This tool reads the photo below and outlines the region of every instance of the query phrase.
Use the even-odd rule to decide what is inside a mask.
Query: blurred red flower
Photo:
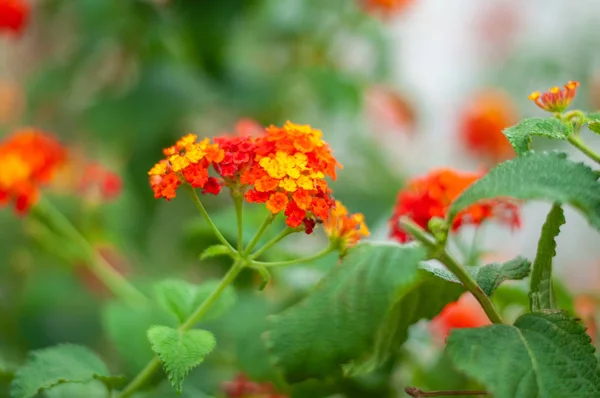
[[[394,239],[404,243],[412,239],[402,228],[399,222],[401,217],[408,217],[424,229],[428,229],[428,222],[435,217],[444,218],[451,203],[469,186],[484,175],[482,173],[470,173],[460,172],[450,169],[439,169],[431,172],[426,176],[410,180],[405,188],[399,192],[397,202],[390,220],[390,236]],[[479,202],[461,212],[454,220],[451,230],[456,231],[463,225],[470,224],[478,226],[488,219],[495,219],[514,228],[520,226],[520,215],[517,203],[509,199],[497,198]]]
[[[238,374],[233,380],[223,383],[222,388],[228,398],[288,398],[287,395],[279,394],[271,383],[259,383],[251,381],[245,374]]]
[[[66,150],[54,137],[33,128],[26,128],[17,131],[2,142],[0,142],[0,206],[13,201],[18,214],[25,214],[38,199],[40,186],[49,183],[54,177],[58,169],[66,162]]]
[[[366,100],[366,109],[369,119],[373,121],[375,125],[373,129],[378,130],[382,128],[395,129],[405,128],[410,133],[414,132],[416,121],[416,112],[413,105],[408,98],[399,93],[382,86],[373,86],[367,91]]]
[[[435,337],[441,340],[445,340],[449,335],[452,329],[459,328],[474,328],[486,326],[492,324],[480,305],[472,294],[467,292],[462,295],[458,301],[449,304],[430,322],[430,327]]]
[[[574,308],[575,312],[582,320],[586,327],[586,331],[592,340],[592,344],[596,344],[598,336],[598,328],[596,322],[597,303],[595,298],[592,296],[584,294],[579,294],[574,299]]]
[[[396,14],[405,10],[409,5],[413,3],[413,0],[361,0],[362,5],[366,12],[379,14],[383,16],[388,16],[392,14]]]
[[[20,34],[24,28],[29,17],[30,7],[25,0],[0,0],[0,31],[8,31],[16,34]]]
[[[79,184],[78,190],[81,195],[93,202],[107,202],[116,199],[120,194],[122,190],[122,181],[119,175],[109,170],[99,163],[88,163],[84,169]]]
[[[494,89],[484,89],[470,97],[470,101],[465,105],[460,116],[460,124],[459,129],[460,141],[469,152],[476,156],[488,159],[494,162],[506,160],[514,155],[512,147],[502,132],[502,130],[517,123],[519,119],[514,105],[509,96],[502,91]]]

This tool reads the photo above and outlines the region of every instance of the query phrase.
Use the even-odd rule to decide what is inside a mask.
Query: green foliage
[[[453,203],[450,208],[447,217],[449,221],[453,220],[460,211],[481,200],[502,197],[510,197],[526,200],[537,199],[571,205],[580,211],[594,228],[600,230],[600,185],[597,174],[590,168],[582,163],[578,163],[568,160],[565,154],[554,152],[536,153],[532,151],[512,160],[501,163],[492,169],[489,173],[466,189]]]
[[[499,287],[502,282],[509,280],[520,280],[525,278],[530,274],[531,263],[526,259],[520,256],[504,263],[493,263],[485,265],[478,269],[477,273],[476,280],[479,285],[486,294],[486,295],[491,296],[495,290]]]
[[[532,118],[525,119],[518,124],[502,131],[513,147],[517,155],[521,155],[530,150],[530,144],[533,136],[541,136],[553,139],[566,140],[572,129],[567,125],[557,119],[549,118]]]
[[[565,222],[564,214],[561,206],[555,203],[548,214],[545,222],[543,226],[537,249],[536,257],[533,266],[530,288],[530,307],[532,311],[538,311],[544,309],[552,309],[556,308],[552,278],[552,266],[553,258],[556,253],[556,244],[555,239],[560,232],[560,228]]]
[[[165,326],[153,326],[148,330],[147,335],[153,350],[158,356],[163,363],[166,372],[173,387],[177,392],[181,392],[184,379],[190,370],[199,365],[204,359],[216,346],[216,341],[213,335],[209,331],[194,329],[196,330],[182,331]]]
[[[425,255],[424,249],[416,246],[403,246],[395,244],[367,243],[351,249],[344,261],[333,269],[304,300],[281,313],[269,318],[269,327],[265,337],[274,363],[282,369],[286,379],[295,383],[311,377],[325,377],[338,373],[343,365],[346,372],[354,374],[377,366],[406,339],[408,327],[420,319],[434,317],[447,303],[456,299],[462,291],[461,287],[444,281],[419,270],[418,265]]]
[[[213,245],[207,248],[202,252],[200,256],[200,260],[203,260],[207,258],[224,255],[228,255],[229,254],[229,250],[226,246],[221,244],[216,244],[218,245]]]
[[[593,120],[595,121],[590,121],[588,124],[588,128],[593,132],[597,134],[600,134],[600,120]]]
[[[141,370],[154,356],[146,336],[148,328],[153,325],[160,324],[176,327],[178,323],[176,318],[169,312],[158,306],[150,305],[133,308],[118,302],[111,302],[103,309],[102,318],[103,326],[129,373],[133,374]]]
[[[482,382],[495,398],[557,398],[561,397],[582,398],[600,396],[600,372],[594,351],[584,327],[561,311],[546,311],[522,315],[513,325],[494,325],[482,328],[470,329],[457,329],[452,332],[448,340],[447,351],[456,367],[470,376]]]
[[[104,362],[94,353],[86,347],[70,344],[64,344],[31,352],[28,360],[16,373],[11,385],[11,398],[26,398],[33,397],[39,392],[64,383],[84,383],[97,379],[109,385],[121,382],[121,378],[112,377]]]
[[[213,280],[207,281],[199,285],[194,285],[182,280],[170,279],[159,282],[155,286],[155,293],[156,299],[162,307],[176,315],[182,324],[193,312],[215,289],[219,282],[218,280]],[[236,292],[230,285],[223,292],[203,318],[203,320],[209,320],[219,317],[233,306],[236,300]]]
[[[93,380],[85,383],[73,383],[56,385],[45,392],[45,398],[106,398],[108,394],[106,386],[97,380]]]
[[[490,263],[478,268],[466,267],[466,271],[474,278],[485,293],[490,297],[502,282],[509,280],[519,280],[523,279],[529,275],[531,264],[527,259],[519,256],[504,263]],[[428,263],[421,263],[418,267],[438,277],[450,282],[456,283],[460,283],[456,276],[443,268],[434,267]]]

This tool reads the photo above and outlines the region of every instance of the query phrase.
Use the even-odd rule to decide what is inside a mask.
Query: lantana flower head
[[[50,182],[55,175],[57,170],[63,165],[66,159],[66,150],[53,136],[32,128],[20,129],[0,143],[0,206],[13,201],[17,212],[24,215],[37,200],[39,195],[39,187]]]
[[[30,7],[26,0],[0,0],[0,31],[8,31],[17,34],[21,33],[26,24],[29,17]]]
[[[307,125],[298,125],[288,122],[282,127],[271,126],[266,129],[266,134],[256,139],[256,145],[254,162],[241,177],[241,183],[248,185],[250,189],[245,194],[246,200],[251,203],[265,203],[270,212],[274,214],[284,212],[287,226],[295,228],[304,223],[309,234],[316,220],[326,220],[334,203],[325,178],[327,176],[336,179],[336,167],[341,167],[332,154],[329,145],[322,140],[322,132]]]
[[[401,242],[408,242],[411,238],[400,225],[401,217],[407,217],[423,228],[427,229],[430,220],[435,217],[444,218],[451,203],[469,186],[484,175],[480,173],[468,173],[460,172],[450,169],[437,169],[423,177],[413,179],[399,193],[395,209],[390,221],[390,233],[391,237]],[[452,230],[456,231],[463,225],[469,224],[478,226],[486,220],[493,219],[505,224],[513,228],[520,227],[520,217],[518,204],[510,199],[498,198],[479,202],[462,211],[453,221]]]
[[[211,143],[208,138],[198,142],[198,137],[193,134],[188,134],[180,139],[172,146],[163,150],[165,158],[158,162],[148,173],[150,177],[150,183],[156,198],[173,199],[176,195],[176,190],[183,181],[188,183],[195,188],[203,188],[203,193],[219,194],[221,187],[219,183],[214,177],[209,177],[208,171],[211,164],[217,164],[224,160],[225,152],[216,144]]]
[[[348,210],[340,201],[336,201],[335,206],[331,210],[329,218],[323,222],[323,227],[325,232],[331,241],[339,241],[340,255],[343,256],[347,249],[357,244],[361,238],[369,236],[370,232],[364,221],[364,217],[362,213],[349,214]]]
[[[542,94],[539,92],[533,92],[529,97],[537,106],[549,112],[562,112],[570,105],[576,94],[579,82],[575,81],[570,81],[561,89],[555,86]]]
[[[469,102],[463,109],[460,119],[459,133],[461,141],[467,150],[477,156],[487,158],[493,161],[499,161],[506,160],[514,154],[512,147],[502,132],[502,130],[517,123],[518,119],[517,112],[511,99],[502,91],[487,89],[472,96]]]

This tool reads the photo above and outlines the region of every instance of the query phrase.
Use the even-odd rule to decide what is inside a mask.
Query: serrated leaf
[[[540,153],[530,152],[517,158],[502,163],[493,168],[483,177],[470,186],[454,201],[449,210],[447,218],[452,221],[460,211],[481,200],[500,197],[510,197],[525,200],[539,199],[564,204],[569,204],[579,210],[593,227],[600,231],[600,184],[597,180],[598,176],[591,168],[582,163],[578,163],[568,160],[565,154],[554,152],[546,152]]]
[[[104,382],[110,382],[112,378],[108,369],[102,360],[93,352],[85,347],[72,344],[64,344],[31,352],[27,361],[16,373],[11,385],[11,398],[28,398],[33,397],[41,391],[63,383],[83,383],[98,379]]]
[[[595,111],[597,112],[591,112],[587,114],[586,115],[586,120],[589,121],[600,121],[600,111]]]
[[[200,260],[203,260],[207,258],[224,255],[230,255],[229,249],[224,245],[220,244],[216,244],[218,245],[214,245],[210,246],[203,251],[200,256]]]
[[[477,283],[488,296],[491,296],[495,290],[499,287],[502,282],[509,280],[519,280],[523,279],[529,275],[531,264],[528,260],[522,257],[518,257],[504,263],[493,263],[485,265],[478,269],[476,277]]]
[[[530,144],[533,136],[541,136],[553,139],[566,140],[572,129],[557,119],[549,118],[531,118],[525,119],[516,125],[503,130],[504,134],[513,147],[517,155],[521,155],[530,150]]]
[[[600,120],[593,120],[588,123],[588,128],[593,132],[597,134],[600,134]]]
[[[555,203],[551,209],[542,228],[541,235],[538,243],[536,257],[533,266],[530,288],[530,307],[532,311],[536,311],[544,309],[552,309],[556,308],[555,300],[552,283],[552,266],[553,258],[556,253],[556,244],[555,239],[560,232],[560,228],[565,222],[564,214],[561,206]]]
[[[196,329],[187,331],[180,331],[176,329],[165,326],[153,326],[148,330],[147,335],[153,350],[163,363],[164,368],[173,387],[177,392],[181,392],[184,379],[190,370],[202,363],[204,359],[216,346],[216,341],[213,335],[208,331]]]
[[[339,372],[343,366],[346,372],[355,373],[376,367],[395,348],[405,340],[407,328],[419,319],[433,317],[447,303],[457,299],[463,290],[461,286],[448,283],[418,269],[418,265],[426,253],[421,247],[376,243],[364,243],[350,250],[346,258],[326,275],[311,294],[299,303],[268,319],[268,327],[264,337],[274,363],[281,368],[286,379],[294,383],[312,377],[327,377]]]
[[[103,309],[102,316],[102,324],[108,335],[110,341],[112,342],[127,368],[128,372],[133,375],[141,370],[154,356],[146,336],[148,328],[156,324],[161,324],[176,327],[178,324],[176,317],[159,306],[150,305],[133,308],[119,302],[111,302]]]
[[[594,351],[584,327],[561,311],[545,311],[545,312],[526,314],[517,319],[514,325],[494,325],[482,328],[466,329],[454,329],[447,342],[447,350],[455,366],[466,374],[483,383],[495,398],[588,398],[600,396],[600,372]]]

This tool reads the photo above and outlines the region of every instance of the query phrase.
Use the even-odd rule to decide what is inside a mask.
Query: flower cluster
[[[25,0],[0,0],[0,32],[4,30],[18,34],[22,31],[28,19],[30,11],[30,7]]]
[[[13,201],[17,212],[23,215],[37,201],[39,194],[39,186],[50,182],[58,169],[66,161],[66,150],[54,137],[34,129],[23,129],[16,132],[0,144],[0,205]]]
[[[506,128],[517,123],[518,119],[517,113],[511,100],[504,92],[490,89],[479,92],[471,97],[470,101],[463,110],[460,119],[460,140],[468,151],[477,156],[489,159],[495,162],[505,160],[514,154],[512,147],[502,132]]]
[[[270,383],[259,383],[249,380],[245,374],[239,374],[231,381],[223,383],[222,388],[228,398],[287,398],[287,396],[277,392],[274,386]]]
[[[331,192],[324,177],[328,176],[335,180],[337,163],[329,147],[321,138],[322,132],[307,125],[298,125],[288,122],[283,127],[269,126],[265,135],[257,139],[254,163],[241,177],[241,183],[251,186],[244,196],[249,203],[266,203],[267,208],[274,214],[283,211],[286,217],[286,224],[291,227],[299,227],[303,222],[308,230],[313,228],[315,220],[326,220],[334,203],[331,197]]]
[[[449,169],[438,169],[423,177],[414,179],[409,182],[406,188],[400,191],[394,211],[390,221],[390,233],[391,237],[401,242],[409,241],[410,237],[405,230],[401,228],[399,221],[403,217],[408,217],[423,228],[427,229],[430,220],[435,217],[445,217],[450,204],[470,185],[478,179],[482,177],[482,173],[462,173]],[[489,219],[495,219],[514,228],[520,226],[519,208],[515,202],[508,199],[497,198],[480,202],[471,206],[460,213],[455,219],[452,226],[452,230],[457,231],[462,225],[469,224],[477,226]]]
[[[202,188],[205,193],[219,194],[222,186],[229,186],[235,194],[243,195],[248,203],[264,203],[272,214],[284,213],[287,225],[295,229],[303,224],[306,232],[311,234],[316,222],[327,220],[335,204],[325,177],[336,178],[336,168],[340,166],[332,154],[330,147],[322,139],[322,132],[307,125],[298,125],[288,122],[282,127],[270,126],[259,136],[240,135],[218,137],[197,142],[197,136],[190,134],[182,138],[173,146],[164,150],[165,157],[149,171],[150,181],[155,197],[169,200],[175,197],[177,189],[184,182],[195,188]],[[218,177],[208,176],[211,165]]]
[[[537,106],[549,112],[562,112],[570,105],[576,94],[579,82],[575,81],[570,81],[564,86],[564,90],[556,86],[541,94],[538,92],[533,92],[529,97]]]
[[[332,241],[339,241],[340,251],[342,256],[347,249],[357,244],[362,237],[367,237],[370,233],[368,228],[365,223],[363,214],[359,213],[349,215],[346,207],[340,202],[336,200],[335,206],[331,211],[329,218],[323,224],[324,231]]]

